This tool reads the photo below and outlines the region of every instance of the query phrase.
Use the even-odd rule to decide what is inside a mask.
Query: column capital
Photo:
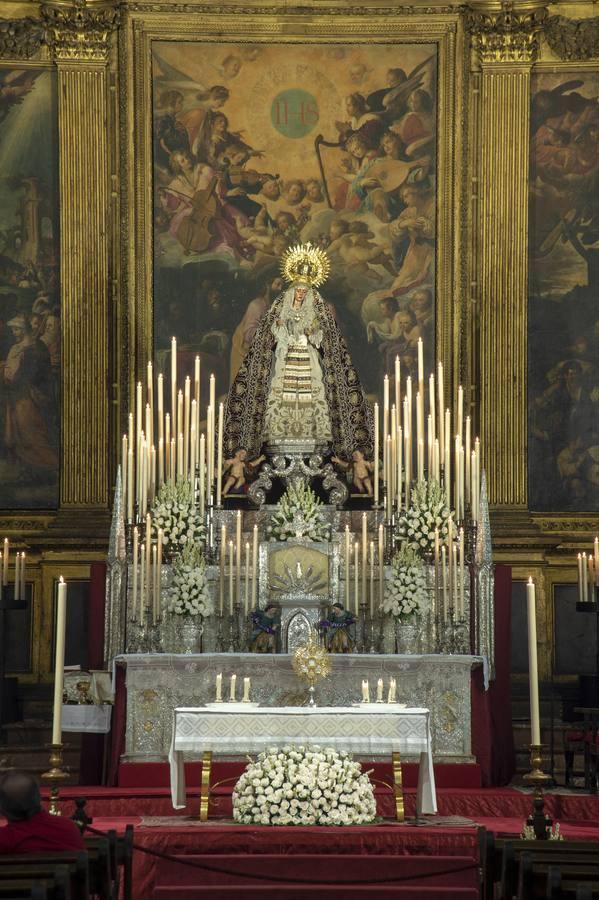
[[[536,58],[538,47],[538,35],[547,17],[547,0],[471,0],[467,5],[466,18],[466,25],[471,37],[472,45],[478,56],[481,64],[500,63],[513,63],[532,64]]]
[[[48,0],[41,4],[41,14],[46,30],[46,41],[55,60],[59,62],[72,61],[104,63],[108,61],[112,33],[118,27],[120,3],[116,0]]]

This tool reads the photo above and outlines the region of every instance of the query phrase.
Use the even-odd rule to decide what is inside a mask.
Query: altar
[[[306,689],[297,680],[289,654],[205,654],[130,654],[117,657],[114,665],[124,670],[127,701],[125,746],[122,762],[161,762],[167,760],[171,741],[174,710],[178,707],[199,707],[214,700],[216,675],[222,674],[225,686],[231,674],[251,678],[251,699],[263,707],[297,706],[306,703]],[[386,687],[391,676],[397,680],[397,701],[410,707],[425,707],[430,710],[430,723],[432,752],[436,762],[473,763],[471,715],[471,672],[485,666],[482,657],[455,655],[347,654],[331,656],[332,675],[318,684],[315,697],[319,707],[348,707],[360,699],[361,680],[368,679],[372,688],[381,677]]]

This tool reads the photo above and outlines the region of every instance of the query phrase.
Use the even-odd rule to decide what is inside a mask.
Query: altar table
[[[184,754],[203,754],[200,817],[206,820],[208,811],[210,767],[212,752],[227,757],[237,757],[259,752],[273,746],[293,744],[308,744],[348,751],[357,756],[369,759],[391,755],[395,782],[397,817],[403,821],[403,797],[400,754],[419,757],[419,778],[420,812],[433,814],[437,812],[429,710],[418,708],[401,708],[399,704],[373,704],[351,707],[287,707],[245,708],[240,704],[224,704],[216,708],[175,708],[170,753],[172,807],[179,809],[186,805]]]

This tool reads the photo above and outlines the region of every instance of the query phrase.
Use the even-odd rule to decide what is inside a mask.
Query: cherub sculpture
[[[332,456],[332,463],[346,471],[351,469],[351,474],[352,482],[359,492],[371,496],[373,492],[371,474],[374,468],[373,464],[365,458],[362,452],[358,450],[354,450],[352,454],[352,462],[347,462],[336,456]]]
[[[227,496],[233,489],[237,491],[246,483],[246,468],[253,470],[259,466],[266,457],[262,455],[253,461],[247,463],[247,451],[244,449],[239,449],[232,458],[225,460],[223,464],[223,475],[226,475],[222,492],[223,496]]]

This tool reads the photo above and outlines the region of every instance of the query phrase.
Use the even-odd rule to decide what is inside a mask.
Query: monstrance
[[[311,633],[308,641],[296,650],[293,660],[293,667],[296,674],[299,678],[309,683],[309,707],[317,706],[314,699],[315,685],[320,679],[328,677],[331,671],[330,655],[319,643],[313,631]]]

